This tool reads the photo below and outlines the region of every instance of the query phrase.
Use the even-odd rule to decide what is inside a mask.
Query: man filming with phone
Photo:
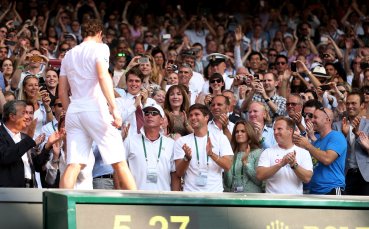
[[[278,85],[278,78],[273,72],[269,72],[263,75],[261,74],[255,74],[253,78],[253,82],[251,84],[252,89],[247,95],[245,100],[242,105],[241,109],[246,110],[249,105],[251,101],[256,101],[261,102],[269,107],[269,113],[270,117],[274,120],[278,116],[284,116],[286,112],[286,98],[278,95],[276,86]]]

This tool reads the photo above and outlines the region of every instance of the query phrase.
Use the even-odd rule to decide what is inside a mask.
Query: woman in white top
[[[23,82],[18,94],[18,99],[21,100],[32,101],[34,108],[34,119],[38,118],[37,119],[37,123],[36,127],[35,136],[38,136],[41,132],[42,126],[49,122],[53,120],[53,115],[50,106],[51,98],[46,90],[40,91],[39,82],[38,78],[33,75],[29,75],[24,78]]]

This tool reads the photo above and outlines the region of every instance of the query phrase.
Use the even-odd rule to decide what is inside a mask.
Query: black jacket
[[[21,157],[30,149],[36,145],[34,140],[30,137],[25,134],[21,134],[21,139],[22,139],[19,143],[15,144],[13,140],[5,128],[3,123],[0,127],[0,187],[25,187],[25,178],[24,165]]]

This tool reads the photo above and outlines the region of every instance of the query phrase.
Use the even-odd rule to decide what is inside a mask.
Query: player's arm
[[[68,80],[66,76],[62,75],[59,77],[58,92],[59,98],[61,99],[63,107],[63,108],[66,112],[70,103],[69,92],[70,88]]]
[[[113,83],[108,71],[106,64],[101,61],[97,61],[96,64],[96,68],[97,70],[99,83],[103,93],[108,103],[111,110],[116,109],[115,99],[114,94],[113,87]]]
[[[108,71],[107,64],[101,61],[97,61],[96,64],[96,68],[98,76],[98,80],[103,93],[108,103],[110,111],[114,119],[114,121],[112,125],[118,128],[121,126],[122,122],[119,111],[118,110],[115,101],[115,99],[113,87],[113,83]]]

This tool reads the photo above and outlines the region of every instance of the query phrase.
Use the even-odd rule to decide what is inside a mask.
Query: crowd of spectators
[[[148,3],[137,1],[13,1],[1,0],[0,7],[0,112],[3,120],[0,130],[0,187],[58,187],[60,178],[66,166],[65,121],[66,112],[58,95],[58,77],[63,58],[69,50],[83,42],[81,26],[91,19],[101,20],[105,28],[103,41],[110,49],[110,72],[115,91],[116,102],[123,118],[122,136],[126,149],[126,158],[139,190],[145,190],[226,192],[248,192],[332,194],[369,195],[369,115],[369,14],[366,1],[353,0],[319,1],[228,1],[224,3],[186,2],[155,1]],[[97,147],[91,149],[91,163],[84,168],[78,177],[76,188],[121,188],[114,180],[113,168],[103,163]]]

